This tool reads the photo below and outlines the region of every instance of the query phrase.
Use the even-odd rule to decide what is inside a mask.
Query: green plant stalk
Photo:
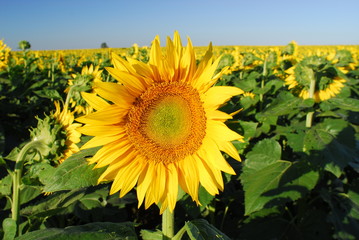
[[[315,88],[315,82],[314,73],[313,76],[311,79],[309,91],[309,98],[314,98]],[[306,126],[307,128],[311,128],[312,125],[314,112],[308,112],[306,118]]]
[[[163,240],[169,240],[173,238],[174,236],[174,213],[172,212],[167,208],[163,213],[162,216],[162,226]]]
[[[263,90],[265,83],[265,78],[267,74],[267,66],[266,68],[267,63],[265,59],[263,66],[263,70],[261,80],[261,89]],[[263,100],[263,93],[261,93],[259,97],[260,97],[260,102],[264,101]]]
[[[70,101],[73,90],[73,88],[77,86],[78,85],[74,85],[70,86],[70,88],[67,94],[66,99],[64,105],[64,107],[68,108],[69,102]]]
[[[55,69],[54,62],[52,62],[51,67],[51,80],[53,84],[55,80],[55,75],[54,74],[55,70],[54,67]]]
[[[17,226],[17,229],[16,234],[18,234],[19,219],[20,199],[20,194],[21,180],[23,167],[27,153],[34,148],[36,148],[41,145],[41,141],[39,140],[33,140],[25,145],[21,150],[18,155],[16,159],[15,168],[12,177],[13,192],[12,197],[12,204],[11,208],[12,218],[16,222]]]

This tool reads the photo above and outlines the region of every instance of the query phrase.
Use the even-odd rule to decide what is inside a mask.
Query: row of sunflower
[[[47,51],[12,51],[0,41],[0,83],[1,99],[0,144],[2,173],[0,183],[2,234],[4,239],[37,239],[43,235],[47,239],[67,238],[104,239],[120,237],[150,239],[267,239],[278,238],[355,239],[358,235],[359,184],[358,119],[359,46],[299,46],[294,41],[282,47],[257,47],[225,46],[193,47],[190,38],[184,47],[179,34],[175,32],[173,39],[167,38],[166,47],[160,47],[160,40],[157,36],[149,47],[140,47],[136,44],[127,49],[114,49]]]

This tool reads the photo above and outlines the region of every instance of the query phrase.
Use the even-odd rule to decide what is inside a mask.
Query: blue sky
[[[359,0],[304,0],[300,1],[268,0],[180,0],[176,1],[142,0],[105,0],[101,1],[87,0],[46,0],[1,0],[0,9],[0,37],[7,45],[16,51],[19,41],[26,40],[30,42],[33,50],[56,49],[76,49],[99,48],[102,42],[106,42],[109,47],[130,47],[134,42],[142,46],[149,46],[155,36],[159,34],[163,44],[166,36],[173,36],[173,31],[178,30],[185,44],[186,36],[190,37],[194,46],[206,46],[211,42],[216,45],[285,45],[294,39],[299,45],[339,45],[359,44]]]

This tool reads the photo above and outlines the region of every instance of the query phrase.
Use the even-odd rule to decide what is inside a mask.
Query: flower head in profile
[[[77,128],[81,126],[82,125],[78,123],[74,123],[74,114],[70,111],[68,110],[66,105],[62,110],[61,110],[59,102],[55,102],[56,111],[53,115],[53,116],[57,123],[61,125],[62,131],[64,131],[65,136],[65,148],[60,159],[59,160],[60,164],[62,162],[75,153],[79,151],[79,149],[77,145],[76,144],[80,142],[81,133],[77,131]]]
[[[314,56],[310,56],[305,58],[300,62],[294,66],[286,70],[287,76],[285,79],[285,84],[288,85],[288,89],[292,89],[295,94],[304,99],[310,98],[309,97],[310,79],[315,79],[315,91],[313,96],[314,102],[319,102],[327,100],[339,94],[344,86],[344,84],[346,81],[344,78],[340,77],[339,73],[333,65],[323,57]]]
[[[43,119],[38,119],[37,127],[31,130],[31,136],[32,140],[40,140],[43,144],[44,148],[40,149],[41,157],[45,159],[51,160],[51,164],[55,165],[55,166],[61,163],[73,154],[79,151],[79,149],[76,144],[80,142],[81,134],[75,129],[82,125],[78,123],[74,123],[74,117],[73,113],[68,110],[66,106],[62,109],[59,102],[56,101],[54,102],[56,110],[52,113]]]
[[[97,111],[76,119],[86,125],[78,129],[82,134],[95,136],[81,148],[104,146],[91,158],[90,163],[96,163],[95,168],[108,167],[98,181],[113,181],[110,193],[120,192],[120,198],[137,186],[138,207],[144,202],[146,208],[153,204],[161,204],[161,213],[168,208],[171,212],[175,208],[179,186],[199,204],[198,195],[199,186],[202,185],[210,194],[214,195],[224,188],[221,172],[236,174],[222,155],[221,150],[237,160],[241,159],[231,141],[244,138],[228,128],[224,123],[231,115],[217,110],[232,97],[244,93],[239,88],[228,86],[213,86],[223,72],[215,74],[220,58],[214,60],[211,45],[198,66],[190,38],[186,47],[182,46],[179,34],[175,32],[173,41],[167,37],[167,45],[163,55],[158,35],[154,40],[150,52],[150,58],[147,64],[130,58],[126,60],[113,54],[113,68],[106,68],[119,83],[94,82],[94,92],[98,95],[83,93],[84,99]]]
[[[84,66],[82,69],[81,74],[72,74],[72,79],[68,80],[68,86],[64,91],[71,97],[69,102],[71,109],[74,109],[75,114],[86,114],[94,110],[86,102],[81,96],[81,92],[86,92],[92,90],[92,86],[94,82],[102,82],[102,70],[99,70],[99,66],[93,67],[92,63],[90,66]]]

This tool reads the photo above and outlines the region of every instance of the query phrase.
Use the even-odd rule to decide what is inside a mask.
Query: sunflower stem
[[[316,81],[315,80],[314,74],[313,72],[311,79],[309,91],[309,98],[314,98],[315,89],[315,85]],[[314,112],[308,112],[306,118],[306,126],[307,128],[311,128],[312,125]]]
[[[29,151],[40,146],[41,143],[40,140],[33,140],[25,145],[21,150],[18,155],[16,159],[15,168],[13,173],[12,176],[13,187],[11,212],[12,214],[12,218],[16,223],[17,226],[16,235],[18,234],[19,220],[20,197],[21,180],[23,167],[26,157]]]
[[[163,213],[162,216],[162,226],[163,240],[169,240],[173,238],[174,236],[174,213],[172,212],[167,208]]]
[[[64,108],[66,108],[67,110],[69,102],[70,101],[73,90],[74,87],[78,85],[73,85],[71,86],[70,87],[70,88],[67,94],[66,99],[64,104]]]
[[[261,78],[261,89],[262,91],[259,96],[260,104],[260,112],[263,108],[263,98],[264,96],[263,91],[265,84],[265,80],[267,73],[267,66],[266,66],[267,64],[266,59],[264,62],[262,75]]]

